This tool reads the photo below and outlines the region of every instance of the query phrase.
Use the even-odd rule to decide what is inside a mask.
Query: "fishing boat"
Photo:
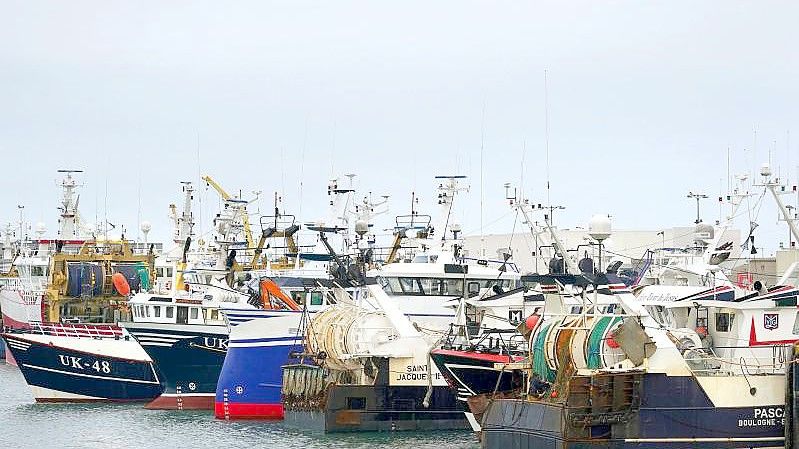
[[[196,272],[184,273],[190,286],[185,290],[176,290],[170,294],[142,293],[133,296],[129,302],[133,320],[120,323],[139,343],[157,365],[165,388],[162,394],[146,406],[151,409],[212,409],[216,385],[226,352],[228,339],[228,328],[219,310],[222,305],[252,309],[256,308],[249,303],[252,297],[222,285],[191,283],[193,276],[202,275]]]
[[[219,309],[253,311],[265,304],[270,305],[266,291],[271,287],[268,280],[259,278],[269,271],[260,269],[258,257],[266,239],[261,239],[256,248],[248,247],[253,241],[246,207],[248,202],[230,195],[209,176],[204,176],[205,181],[216,189],[225,203],[214,221],[215,236],[212,245],[201,245],[192,251],[192,230],[194,226],[192,207],[194,188],[191,182],[182,182],[184,201],[180,214],[174,205],[170,205],[171,216],[174,222],[174,251],[166,256],[174,264],[172,282],[164,289],[138,293],[130,298],[128,305],[132,313],[132,320],[119,323],[134,336],[158,366],[165,389],[161,395],[145,407],[153,409],[197,410],[213,408],[216,386],[227,350],[229,329]]]
[[[510,260],[492,261],[467,257],[463,252],[459,226],[455,225],[452,218],[455,196],[465,188],[459,184],[463,176],[437,177],[438,186],[436,196],[440,210],[440,219],[432,226],[432,218],[415,212],[397,217],[394,242],[384,265],[365,270],[365,276],[351,276],[354,265],[341,264],[341,257],[329,247],[334,282],[345,287],[362,282],[364,278],[375,278],[392,300],[426,334],[441,336],[456,318],[450,301],[464,296],[483,297],[514,288],[519,280],[518,270]],[[280,325],[276,325],[278,315],[260,311],[268,316],[232,327],[228,352],[217,389],[216,417],[226,419],[248,418],[279,419],[283,416],[280,400],[281,366],[289,360],[289,354],[302,344],[298,331],[303,314],[280,314]],[[319,298],[304,303],[310,317],[337,300],[323,279]],[[361,231],[368,231],[370,216],[356,216],[349,223],[361,224]],[[354,260],[364,260],[371,248],[356,246]],[[323,237],[329,229],[346,231],[349,227],[337,225],[329,228],[312,226]],[[364,204],[359,210],[372,211],[375,205]],[[369,242],[368,238],[351,238],[353,242]],[[357,229],[350,227],[350,232],[357,234]],[[338,253],[348,254],[347,247]],[[414,250],[402,254],[407,247]],[[235,319],[235,312],[227,317]],[[357,288],[351,294],[359,295]]]
[[[310,320],[304,330],[305,335],[303,349],[299,362],[283,366],[282,385],[283,405],[286,424],[331,432],[464,429],[468,425],[455,397],[434,365],[428,363],[427,351],[432,342],[413,326],[409,318],[401,312],[394,301],[375,283],[367,284],[361,304],[376,304],[376,308],[363,307],[354,301],[347,303],[341,302],[319,313]]]
[[[530,334],[530,352],[524,361],[503,365],[505,369],[517,369],[526,381],[516,393],[487,398],[481,420],[481,441],[484,448],[499,448],[508,446],[570,448],[690,448],[790,447],[797,443],[792,419],[796,411],[795,379],[796,307],[799,290],[790,285],[756,286],[756,291],[741,296],[712,286],[677,298],[670,294],[636,295],[622,289],[612,291],[619,304],[611,312],[586,302],[577,314],[570,310],[559,295],[549,295],[553,301],[561,300],[562,307],[547,311],[551,318],[541,321]],[[602,274],[591,279],[597,290],[613,281]],[[764,167],[765,188],[775,190],[770,170]],[[791,222],[791,232],[799,238],[799,233]]]
[[[90,237],[78,211],[77,183],[72,175],[77,171],[67,170],[61,183],[62,191],[58,239],[44,239],[44,225],[36,227],[36,240],[24,239],[22,231],[18,240],[18,253],[0,289],[0,304],[2,308],[5,332],[3,336],[10,354],[9,361],[18,363],[25,379],[38,402],[86,401],[144,401],[158,395],[162,388],[152,361],[129,334],[114,324],[125,317],[127,297],[131,292],[149,289],[154,276],[155,245],[138,245],[123,238],[115,240]]]
[[[46,230],[42,223],[36,226],[37,239],[28,239],[21,235],[18,239],[16,250],[18,254],[13,260],[8,271],[0,277],[0,306],[3,316],[3,323],[6,328],[26,329],[30,323],[53,322],[109,323],[118,321],[121,317],[120,306],[126,301],[115,288],[111,278],[118,272],[134,290],[147,290],[154,277],[154,262],[157,245],[138,245],[125,239],[98,238],[90,227],[84,224],[78,211],[77,182],[73,176],[76,170],[59,170],[66,175],[61,182],[60,215],[57,238],[49,239],[44,237]],[[21,229],[27,228],[21,216]]]
[[[369,221],[379,204],[368,202],[358,209],[361,213],[355,221],[352,216],[353,188],[339,186],[339,179],[332,179],[328,186],[331,207],[330,222],[308,224],[308,228],[318,233],[321,248],[308,253],[300,253],[293,239],[295,225],[293,216],[281,214],[276,206],[275,215],[262,221],[271,225],[265,229],[265,235],[287,239],[286,249],[291,252],[271,255],[277,262],[270,281],[272,288],[265,290],[264,306],[259,310],[243,310],[224,308],[223,313],[230,326],[230,338],[227,352],[216,389],[215,416],[221,419],[283,419],[283,409],[280,399],[281,373],[280,368],[290,357],[290,353],[301,350],[301,322],[335,302],[332,292],[334,279],[348,286],[359,275],[351,270],[349,246],[369,241]],[[340,250],[335,250],[328,234],[340,239]],[[354,230],[356,223],[361,232],[357,239],[347,234]]]
[[[283,277],[267,281],[275,285],[267,290],[268,299],[264,302],[267,306],[258,310],[222,309],[230,327],[230,338],[227,351],[216,388],[215,417],[222,419],[282,419],[284,415],[281,399],[281,366],[291,359],[294,352],[302,352],[301,323],[336,301],[329,285],[316,278],[292,278]]]
[[[508,195],[511,207],[523,215],[536,241],[543,241],[555,249],[555,257],[547,266],[558,273],[523,276],[523,283],[545,296],[558,292],[556,301],[542,301],[544,305],[531,315],[526,312],[524,323],[518,327],[519,333],[508,331],[498,334],[492,329],[481,329],[472,340],[449,338],[441,348],[431,350],[431,357],[453,388],[458,391],[460,399],[468,405],[466,414],[475,431],[480,432],[479,417],[485,409],[488,398],[499,397],[519,389],[522,378],[519,371],[505,369],[509,364],[520,361],[529,349],[527,338],[540,321],[567,313],[575,313],[583,308],[583,296],[592,294],[592,307],[598,307],[605,311],[616,307],[612,294],[631,291],[630,286],[634,287],[637,300],[646,306],[653,316],[664,317],[664,304],[688,304],[721,303],[734,300],[745,301],[757,293],[740,288],[730,281],[718,266],[729,254],[730,244],[721,241],[724,231],[730,226],[738,208],[748,195],[737,190],[727,198],[732,204],[730,217],[715,227],[696,226],[693,247],[682,249],[669,248],[646,252],[650,256],[643,260],[644,264],[627,277],[617,276],[620,264],[612,263],[606,275],[610,283],[600,287],[595,286],[583,276],[596,276],[595,266],[601,266],[601,251],[599,260],[593,259],[574,260],[565,252],[557,231],[551,224],[548,214],[543,217],[544,228],[539,230],[532,219],[533,207],[529,201]],[[609,222],[604,216],[595,216],[589,227],[590,233],[603,240],[609,236]],[[779,289],[773,294],[782,294]]]
[[[163,390],[157,370],[152,361],[137,342],[120,328],[112,325],[91,325],[52,323],[42,324],[32,323],[29,328],[8,331],[1,334],[18,365],[37,402],[140,402],[152,400]]]
[[[791,360],[790,348],[796,340],[792,326],[796,317],[795,304],[798,291],[791,287],[777,287],[767,294],[738,301],[689,301],[651,314],[652,306],[639,301],[629,292],[614,292],[620,307],[609,314],[594,306],[579,314],[559,314],[541,322],[530,336],[530,354],[524,362],[504,364],[505,369],[519,369],[525,382],[516,394],[489,398],[482,414],[481,431],[483,448],[504,447],[509,444],[520,444],[532,447],[555,447],[684,448],[696,446],[722,448],[781,446],[783,439],[783,420],[786,382],[785,371]],[[516,418],[512,425],[507,419],[512,408]],[[613,282],[599,276],[597,284]]]

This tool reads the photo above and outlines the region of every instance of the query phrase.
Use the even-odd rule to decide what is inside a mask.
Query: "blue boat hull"
[[[169,326],[155,327],[128,327],[129,332],[135,336],[149,356],[153,359],[160,372],[162,382],[165,388],[160,396],[146,406],[151,409],[180,409],[209,410],[213,409],[216,388],[227,350],[228,340],[227,327],[219,326],[218,332],[197,332],[172,330]]]
[[[289,361],[290,353],[294,351],[302,351],[301,339],[294,337],[275,337],[250,340],[245,343],[252,346],[243,347],[229,346],[217,387],[215,405],[215,417],[226,419],[283,419],[284,415],[281,399],[282,372],[281,367]]]
[[[782,447],[784,439],[784,404],[766,404],[756,407],[715,407],[693,377],[669,376],[657,374],[643,375],[640,387],[640,400],[635,407],[606,414],[608,423],[594,417],[578,424],[573,420],[575,407],[544,399],[539,400],[499,399],[491,401],[482,419],[482,447],[504,449],[508,447],[543,449],[691,449],[699,447],[706,449],[718,449]],[[619,393],[616,387],[610,395]],[[750,394],[746,391],[730,394]]]
[[[163,389],[153,362],[115,357],[111,354],[102,354],[86,352],[67,347],[41,343],[16,334],[3,334],[5,339],[27,383],[31,388],[37,402],[83,402],[106,401],[148,401],[159,395]]]

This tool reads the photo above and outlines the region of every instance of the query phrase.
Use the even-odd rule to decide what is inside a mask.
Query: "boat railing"
[[[483,266],[490,267],[498,269],[512,273],[521,273],[517,265],[509,260],[496,260],[481,258],[467,257],[465,256],[461,258],[462,262],[467,264],[470,263],[475,263]]]
[[[684,358],[693,373],[697,376],[719,376],[784,374],[790,361],[790,356],[792,349],[792,345],[770,345],[751,348],[747,346],[733,347],[721,347],[709,348],[686,351]],[[730,352],[734,355],[726,356],[717,355],[720,351]]]
[[[38,293],[42,293],[46,291],[47,283],[46,279],[38,277],[26,276],[28,277],[11,277],[4,279],[3,285],[8,288],[24,290]]]
[[[122,338],[123,332],[121,328],[115,325],[107,324],[96,324],[98,325],[79,323],[53,323],[35,322],[30,325],[29,332],[43,335],[94,338]]]
[[[514,329],[499,329],[479,328],[472,332],[471,326],[460,324],[450,323],[450,327],[447,333],[443,338],[443,347],[451,348],[456,347],[472,351],[482,351],[500,354],[520,354],[527,351],[527,339]],[[470,341],[460,341],[464,335],[471,335]],[[469,332],[465,332],[468,328]]]

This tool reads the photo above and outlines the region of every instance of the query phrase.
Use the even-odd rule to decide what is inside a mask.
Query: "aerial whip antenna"
[[[548,86],[547,71],[545,68],[544,73],[544,83],[545,129],[545,140],[546,162],[546,179],[547,199],[547,203],[551,205],[550,192],[550,165],[549,142],[549,120],[548,97]]]
[[[480,251],[481,257],[485,257],[485,245],[483,223],[484,218],[483,213],[484,196],[483,191],[483,170],[484,148],[484,141],[485,129],[484,125],[485,119],[485,99],[484,99],[481,117],[481,134],[480,157]]]

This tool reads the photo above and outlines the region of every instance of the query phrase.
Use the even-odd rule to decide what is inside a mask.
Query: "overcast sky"
[[[25,204],[30,221],[42,221],[55,230],[58,168],[84,169],[81,209],[88,217],[104,216],[135,231],[139,218],[153,222],[152,239],[168,239],[167,204],[180,200],[178,181],[209,174],[230,190],[282,192],[287,209],[310,221],[326,216],[326,184],[330,176],[356,172],[359,190],[391,195],[391,215],[407,212],[412,190],[427,201],[432,195],[434,174],[469,174],[472,192],[460,205],[463,228],[471,234],[480,233],[481,141],[482,151],[484,233],[510,232],[514,220],[504,200],[503,182],[519,183],[523,167],[525,193],[538,202],[546,202],[545,100],[544,71],[548,74],[551,202],[568,208],[555,217],[562,227],[583,226],[594,212],[612,213],[615,227],[654,229],[691,224],[695,211],[687,191],[701,191],[715,198],[726,184],[728,147],[734,172],[751,171],[769,157],[795,184],[799,159],[799,58],[797,54],[799,5],[794,2],[465,2],[334,2],[100,1],[40,2],[0,1],[0,187],[0,221],[16,221],[17,204]],[[768,246],[787,238],[787,228],[776,223],[776,208],[768,201],[758,216]],[[206,215],[213,211],[217,195],[200,187]],[[703,209],[706,221],[718,218],[717,202],[710,200]]]

